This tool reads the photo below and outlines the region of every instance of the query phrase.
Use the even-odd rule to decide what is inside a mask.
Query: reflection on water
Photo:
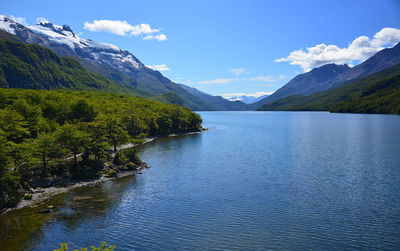
[[[40,241],[56,239],[61,231],[72,232],[86,223],[84,222],[104,218],[110,210],[121,201],[128,186],[135,186],[136,177],[123,177],[117,181],[111,181],[93,186],[77,188],[67,193],[56,195],[49,200],[33,208],[26,208],[19,210],[10,212],[0,218],[0,243],[2,243],[0,250],[25,250],[35,246]],[[37,212],[50,207],[55,211],[49,214],[43,214]],[[76,247],[72,241],[67,239],[63,241],[71,244],[71,248]],[[57,247],[57,244],[61,241],[55,241],[53,247]]]
[[[139,175],[109,182],[95,187],[81,188],[55,197],[38,208],[15,211],[0,218],[0,241],[7,250],[15,250],[17,245],[36,250],[50,250],[62,242],[69,242],[77,246],[87,246],[104,240],[111,244],[116,244],[120,250],[289,250],[295,249],[384,250],[400,250],[400,116],[316,113],[302,112],[203,112],[202,117],[210,131],[199,135],[158,140],[142,147],[140,155],[153,167]],[[53,204],[56,212],[45,215],[33,213]]]

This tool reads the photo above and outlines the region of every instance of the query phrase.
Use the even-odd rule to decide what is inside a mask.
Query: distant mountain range
[[[312,94],[307,96],[301,95],[292,95],[266,104],[258,110],[271,111],[321,111],[361,113],[375,113],[400,114],[400,64],[387,68],[377,73],[372,74],[367,77],[348,84],[345,84],[333,89]]]
[[[0,15],[0,29],[18,37],[21,41],[31,44],[37,44],[50,49],[60,56],[66,56],[75,58],[88,70],[101,75],[108,79],[128,87],[133,87],[149,96],[155,97],[160,96],[160,100],[167,100],[171,97],[170,92],[179,97],[181,104],[195,110],[242,110],[245,104],[240,102],[215,102],[211,104],[199,97],[193,95],[179,85],[171,81],[160,73],[147,67],[137,59],[134,55],[127,51],[122,50],[115,45],[98,42],[88,39],[81,38],[67,25],[60,26],[47,22],[29,26],[21,24],[4,15]],[[166,94],[168,98],[165,99]]]
[[[266,94],[264,95],[258,96],[244,95],[240,95],[232,96],[228,98],[225,98],[231,101],[240,101],[246,104],[251,104],[263,99],[269,96],[270,95]]]
[[[232,101],[227,100],[220,96],[213,96],[207,93],[201,91],[195,88],[187,86],[188,85],[179,84],[180,86],[191,94],[212,105],[219,108],[219,110],[249,110],[248,106],[244,103],[239,101],[232,100]]]
[[[399,98],[397,92],[397,72],[390,71],[390,76],[381,73],[389,69],[398,69],[392,67],[400,64],[400,43],[392,48],[382,50],[360,64],[352,68],[347,65],[328,64],[296,76],[286,84],[269,96],[254,97],[245,95],[238,95],[227,100],[219,96],[214,96],[185,85],[174,83],[160,73],[147,67],[136,58],[132,53],[122,50],[115,45],[98,42],[88,39],[81,38],[67,25],[59,26],[48,22],[35,25],[23,25],[6,16],[0,15],[0,74],[0,87],[38,89],[60,89],[93,90],[128,94],[170,103],[182,105],[195,110],[317,110],[346,111],[352,111],[348,104],[359,108],[354,111],[392,113],[397,109],[395,98]],[[357,106],[356,100],[363,104],[363,108]],[[37,46],[27,46],[32,43]]]
[[[389,67],[396,65],[400,63],[400,43],[392,48],[383,49],[362,63],[352,68],[346,65],[328,64],[312,70],[306,73],[298,75],[271,95],[253,104],[251,108],[256,109],[264,105],[292,95],[309,95],[315,93],[333,89],[341,86],[361,79]]]

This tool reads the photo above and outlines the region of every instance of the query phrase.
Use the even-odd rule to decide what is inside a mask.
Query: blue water
[[[286,250],[291,249],[380,250],[400,250],[400,116],[382,115],[336,114],[313,112],[201,112],[205,126],[211,130],[200,135],[164,139],[148,144],[141,149],[141,157],[153,167],[139,175],[105,183],[99,187],[79,189],[57,197],[47,203],[56,205],[55,213],[47,218],[22,242],[36,250],[48,250],[63,242],[70,242],[72,247],[98,243],[103,240],[118,246],[118,250]],[[10,216],[16,221],[28,221],[37,215],[24,212]]]

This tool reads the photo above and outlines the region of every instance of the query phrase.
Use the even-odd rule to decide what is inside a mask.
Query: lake
[[[4,250],[30,249],[35,250],[51,250],[63,242],[71,243],[70,247],[97,244],[104,240],[117,246],[117,250],[275,250],[302,249],[369,250],[373,249],[390,250],[400,250],[400,116],[384,115],[334,114],[323,112],[201,112],[205,126],[211,130],[198,135],[159,139],[142,147],[140,151],[142,159],[153,166],[141,174],[107,182],[98,186],[81,188],[54,197],[38,208],[54,205],[54,212],[46,215],[33,213],[39,209],[24,209],[8,213],[0,218],[0,242]]]

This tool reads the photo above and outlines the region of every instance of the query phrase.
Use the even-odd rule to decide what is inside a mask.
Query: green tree
[[[53,134],[40,133],[31,143],[32,155],[40,160],[41,163],[43,168],[43,172],[46,172],[48,167],[48,162],[54,158],[58,158],[62,156],[62,153],[60,145],[57,140],[56,136]]]
[[[88,104],[87,101],[83,100],[79,100],[71,106],[71,108],[70,119],[75,120],[77,120],[83,122],[89,122],[94,121],[95,117],[96,117],[97,113],[94,107],[94,106]]]
[[[0,147],[0,208],[7,206],[11,206],[15,205],[18,201],[20,197],[18,193],[19,176],[14,172],[10,171],[9,167],[8,150],[6,146],[6,138],[0,135],[0,145],[3,147]]]
[[[24,99],[19,99],[15,101],[13,105],[13,109],[22,115],[24,121],[25,121],[27,129],[29,130],[30,134],[31,137],[35,137],[37,135],[38,131],[38,127],[39,121],[41,117],[41,111],[40,106],[32,104],[30,104]]]
[[[124,143],[128,142],[129,138],[129,136],[126,130],[122,125],[123,123],[118,119],[114,117],[110,117],[104,116],[101,119],[102,128],[103,128],[105,135],[109,142],[113,147],[114,151],[117,151],[117,146]]]
[[[69,151],[73,156],[73,161],[75,167],[77,164],[77,157],[87,146],[88,141],[88,137],[87,133],[77,129],[77,126],[69,124],[65,124],[64,126],[60,127],[56,134],[57,140],[61,146]]]
[[[0,110],[0,129],[2,129],[7,140],[13,142],[18,143],[22,142],[23,139],[29,136],[30,133],[27,127],[27,123],[24,119],[23,116],[16,111],[11,109],[2,109],[4,110]]]

